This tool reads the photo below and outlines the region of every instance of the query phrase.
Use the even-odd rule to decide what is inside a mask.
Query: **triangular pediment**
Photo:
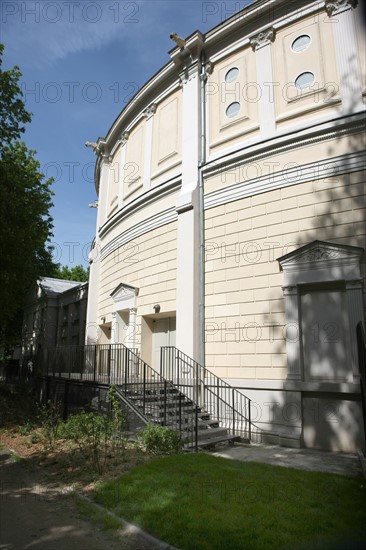
[[[277,259],[279,263],[281,271],[297,270],[301,270],[305,268],[310,269],[320,269],[323,267],[329,267],[333,265],[352,264],[354,263],[359,264],[361,255],[365,252],[363,248],[339,244],[316,240],[289,253]]]
[[[110,295],[115,302],[119,302],[127,300],[134,298],[138,295],[139,289],[136,287],[122,283],[120,283]]]

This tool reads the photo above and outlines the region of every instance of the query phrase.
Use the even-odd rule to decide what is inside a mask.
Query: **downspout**
[[[200,145],[198,171],[198,213],[199,235],[199,259],[198,263],[199,275],[199,350],[198,364],[205,366],[205,333],[204,329],[205,317],[205,272],[204,255],[205,251],[204,226],[204,198],[203,177],[202,170],[206,160],[206,114],[205,87],[207,75],[206,72],[206,61],[204,52],[202,49],[201,56],[200,91],[200,107],[199,120],[200,128]]]

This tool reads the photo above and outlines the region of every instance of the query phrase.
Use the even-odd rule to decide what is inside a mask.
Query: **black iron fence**
[[[122,344],[111,344],[109,345],[95,345],[51,347],[40,351],[37,360],[37,375],[43,377],[49,377],[65,381],[90,383],[107,385],[115,384],[120,396],[145,423],[151,422],[170,427],[179,431],[184,441],[188,447],[197,449],[198,427],[198,415],[200,410],[192,399],[145,362],[137,355],[136,350],[130,349]]]
[[[358,357],[360,377],[361,395],[362,404],[363,420],[364,428],[365,444],[366,442],[366,340],[364,328],[361,322],[357,323],[356,331],[357,339]]]
[[[161,374],[182,392],[199,404],[201,408],[209,413],[212,418],[225,427],[233,434],[251,440],[251,400],[239,391],[220,378],[174,347],[161,347]]]

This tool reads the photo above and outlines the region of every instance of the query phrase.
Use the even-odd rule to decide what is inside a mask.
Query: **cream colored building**
[[[197,31],[170,51],[171,61],[146,83],[115,120],[106,136],[93,145],[97,156],[95,179],[99,201],[95,246],[91,253],[86,343],[121,343],[138,350],[144,361],[159,371],[161,346],[175,346],[252,399],[252,421],[267,440],[287,445],[350,451],[364,446],[356,331],[357,322],[364,321],[363,299],[365,268],[365,99],[366,95],[365,34],[357,1],[258,0],[204,35]]]

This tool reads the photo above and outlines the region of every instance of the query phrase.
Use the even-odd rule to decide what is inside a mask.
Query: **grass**
[[[77,508],[79,512],[86,516],[88,516],[90,520],[103,530],[101,531],[116,530],[121,528],[121,522],[111,516],[106,512],[104,512],[98,509],[90,502],[81,497],[76,495],[75,498],[75,503]]]
[[[366,539],[366,484],[364,480],[329,474],[296,470],[260,464],[235,461],[203,454],[192,454],[158,458],[146,464],[138,466],[126,474],[101,486],[95,496],[96,501],[111,510],[117,515],[137,525],[166,542],[186,550],[227,550],[325,548],[353,548]]]

